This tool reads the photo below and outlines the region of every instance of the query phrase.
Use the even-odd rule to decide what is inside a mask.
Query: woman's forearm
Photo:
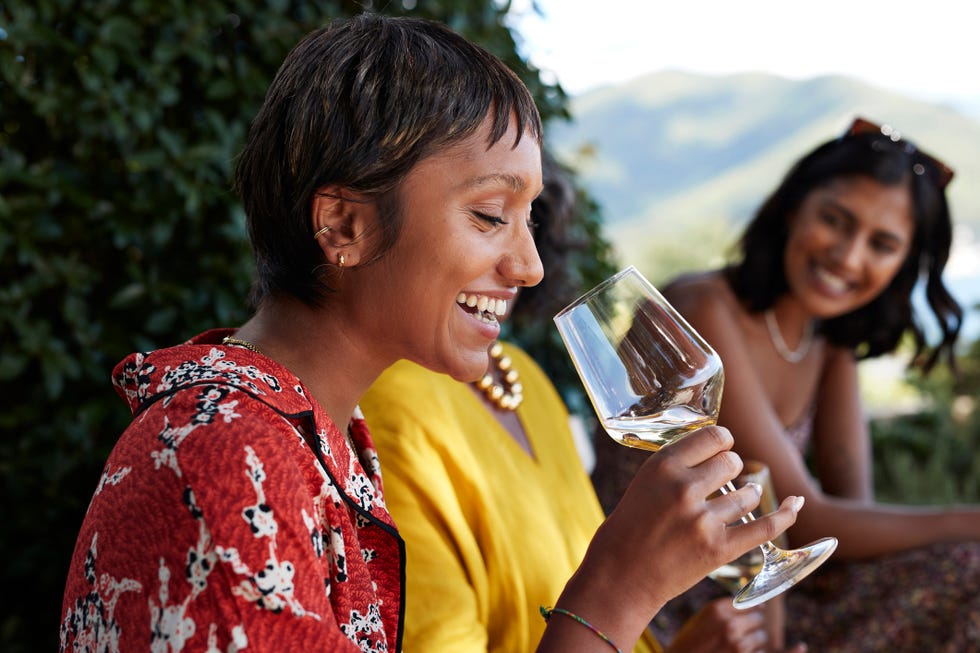
[[[795,547],[825,536],[836,536],[840,542],[834,557],[840,559],[858,559],[898,552],[942,542],[969,541],[980,541],[980,507],[969,506],[927,507],[868,503],[820,495],[807,497],[806,508],[801,512],[795,525],[789,532],[790,541]]]

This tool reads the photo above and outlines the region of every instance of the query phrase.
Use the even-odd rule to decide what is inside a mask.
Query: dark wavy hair
[[[955,370],[953,349],[962,324],[963,311],[944,284],[942,274],[948,259],[952,238],[951,218],[939,171],[933,160],[906,141],[895,141],[879,132],[845,136],[822,144],[793,165],[781,183],[760,207],[738,242],[739,259],[726,270],[727,279],[734,292],[753,313],[769,309],[788,288],[784,266],[784,252],[788,236],[788,219],[800,206],[810,192],[842,177],[867,176],[886,186],[907,185],[911,193],[914,217],[914,234],[909,254],[889,286],[871,302],[849,313],[821,322],[819,330],[832,344],[853,348],[859,359],[875,357],[895,350],[905,332],[909,330],[915,339],[916,351],[911,365],[928,373],[942,355]],[[922,326],[912,306],[912,290],[920,279],[924,280],[926,299],[941,331],[941,342],[932,348],[927,345]]]
[[[540,143],[542,136],[541,120],[528,88],[501,60],[439,23],[419,18],[385,16],[367,13],[348,19],[339,19],[303,38],[287,56],[276,75],[250,130],[236,169],[235,187],[242,199],[256,263],[256,276],[249,301],[256,306],[269,296],[290,295],[310,305],[322,304],[329,290],[330,269],[313,237],[309,212],[314,194],[323,186],[338,185],[376,200],[382,217],[379,244],[369,260],[382,256],[397,240],[402,222],[396,194],[407,173],[421,160],[472,135],[489,115],[493,121],[488,147],[502,139],[513,119],[519,126],[517,142],[526,131]]]

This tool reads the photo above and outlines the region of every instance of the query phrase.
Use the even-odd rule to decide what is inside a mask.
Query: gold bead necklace
[[[519,380],[519,373],[513,368],[511,358],[503,355],[503,346],[498,342],[494,342],[489,351],[492,362],[500,373],[503,383],[495,383],[493,374],[489,371],[475,384],[484,394],[491,403],[503,410],[514,411],[519,407],[523,400],[523,387]]]
[[[247,341],[229,336],[222,339],[222,345],[232,345],[239,346],[259,354],[262,353],[255,345]]]

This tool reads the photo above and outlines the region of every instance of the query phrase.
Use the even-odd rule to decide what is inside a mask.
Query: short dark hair
[[[944,285],[942,273],[948,259],[952,240],[951,217],[938,170],[931,160],[904,141],[896,142],[882,134],[863,133],[839,138],[820,145],[793,165],[780,184],[761,206],[741,237],[738,248],[740,259],[726,270],[726,276],[734,292],[752,312],[764,311],[788,290],[784,266],[784,253],[788,236],[788,220],[813,190],[845,177],[867,176],[886,186],[908,185],[913,205],[914,233],[910,250],[898,273],[887,288],[871,302],[847,314],[821,322],[820,331],[832,343],[854,349],[860,358],[869,358],[894,351],[905,331],[911,331],[916,343],[916,352],[912,365],[928,373],[942,354],[953,365],[953,348],[961,326],[963,311]],[[927,346],[922,327],[914,314],[911,292],[920,278],[924,278],[926,299],[941,331],[941,342],[931,349]]]
[[[492,113],[491,146],[502,138],[513,119],[519,126],[517,142],[526,131],[541,143],[542,124],[531,94],[521,80],[496,57],[441,24],[424,19],[366,14],[339,20],[304,37],[285,58],[250,129],[236,169],[235,187],[242,199],[256,262],[256,275],[250,299],[254,306],[273,295],[291,295],[312,306],[324,302],[328,288],[323,255],[312,235],[309,211],[315,192],[326,185],[338,185],[376,200],[382,215],[380,243],[372,258],[380,257],[395,242],[402,227],[396,194],[407,173],[421,160],[472,135]]]

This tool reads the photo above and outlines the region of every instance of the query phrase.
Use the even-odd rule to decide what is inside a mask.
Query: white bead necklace
[[[798,363],[806,357],[812,345],[814,332],[813,319],[808,321],[797,350],[790,349],[783,338],[776,318],[772,309],[767,309],[764,314],[771,341],[776,351],[783,359],[792,364]]]

